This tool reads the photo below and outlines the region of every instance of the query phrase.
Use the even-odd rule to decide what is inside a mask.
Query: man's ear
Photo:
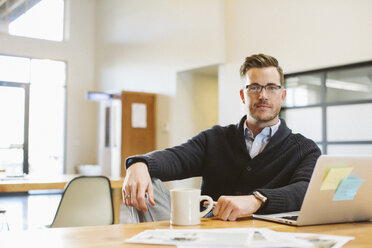
[[[283,103],[286,97],[286,92],[285,88],[282,92],[282,103]]]
[[[245,104],[244,91],[242,88],[240,91],[240,96],[243,103],[244,104]]]

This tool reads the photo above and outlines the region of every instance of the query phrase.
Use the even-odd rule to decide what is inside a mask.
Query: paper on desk
[[[287,247],[291,248],[302,247],[312,247],[310,246],[306,246],[307,242],[301,241],[296,241],[290,242],[282,238],[274,236],[271,230],[263,228],[262,229],[252,228],[237,229],[235,228],[225,228],[223,229],[181,229],[171,230],[165,229],[147,230],[131,238],[126,240],[126,242],[131,243],[154,244],[185,246],[216,247],[263,247],[269,245],[274,248]]]
[[[336,168],[331,168],[327,169],[327,171],[325,177],[323,181],[320,189],[323,190],[331,190],[336,189],[339,185],[341,180],[345,178],[350,174],[353,169],[354,168],[348,167],[334,167]]]
[[[198,229],[179,229],[175,230],[161,229],[154,230],[147,230],[125,241],[129,243],[155,244],[176,245],[186,245],[188,246],[193,245],[206,246],[204,245],[219,246],[222,244],[227,244],[238,247],[240,246],[244,246],[248,238],[247,232],[236,233],[232,236],[230,232],[223,233],[217,230],[213,229],[202,230]]]
[[[28,179],[28,175],[21,174],[19,175],[0,175],[0,180],[3,181],[8,181],[23,180]]]
[[[305,233],[299,233],[281,232],[281,235],[290,237],[292,238],[305,240],[311,243],[313,248],[340,248],[350,241],[354,239],[354,237],[348,236],[325,235],[321,234]]]
[[[353,238],[353,237],[336,236],[313,234],[285,233],[281,232],[277,232],[264,228],[224,228],[222,229],[181,229],[173,230],[165,229],[147,230],[125,241],[129,243],[155,244],[172,245],[176,245],[179,247],[201,247],[205,248],[210,247],[249,247],[258,248],[269,247],[278,248],[282,247],[293,248],[313,248],[317,247],[338,248]],[[323,244],[329,246],[322,246]]]

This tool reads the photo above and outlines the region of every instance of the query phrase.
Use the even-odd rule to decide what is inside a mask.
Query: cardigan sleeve
[[[182,144],[174,147],[155,151],[142,155],[132,156],[126,159],[126,169],[132,164],[136,162],[143,162],[147,164],[151,177],[156,177],[163,181],[176,180],[198,176],[200,177],[203,163],[206,140],[205,130]]]
[[[282,187],[270,189],[266,188],[258,188],[257,190],[264,194],[268,199],[264,206],[259,211],[260,214],[294,211],[300,210],[312,173],[315,166],[317,160],[320,155],[320,150],[315,143],[311,142],[314,144],[304,153],[306,154],[297,167],[288,185]]]

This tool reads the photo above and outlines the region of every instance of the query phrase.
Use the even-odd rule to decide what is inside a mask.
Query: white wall
[[[247,0],[226,0],[226,63],[222,69],[222,76],[220,80],[220,101],[219,114],[221,123],[234,122],[240,115],[236,111],[233,115],[231,109],[239,109],[238,101],[231,101],[236,98],[235,83],[239,80],[238,73],[239,67],[247,56],[254,53],[266,53],[274,56],[280,61],[285,73],[321,68],[358,62],[372,60],[372,17],[371,13],[372,7],[372,0],[353,1],[347,0],[330,0],[326,1],[320,0],[309,1],[301,0],[263,0],[259,1]]]
[[[96,79],[100,89],[108,91],[130,90],[159,93],[157,111],[157,148],[163,148],[185,140],[189,135],[189,131],[179,132],[174,130],[180,130],[169,125],[169,132],[165,132],[164,124],[184,119],[182,110],[186,106],[180,106],[176,94],[180,82],[176,75],[179,72],[219,63],[218,88],[218,122],[223,125],[237,122],[244,113],[239,96],[240,83],[239,69],[245,57],[255,53],[265,53],[277,57],[286,73],[346,64],[363,61],[372,60],[372,16],[369,12],[372,8],[372,0],[351,1],[347,0],[312,1],[298,0],[205,0],[201,1],[195,0],[113,0],[109,1],[97,0],[96,59]]]
[[[192,103],[193,109],[193,125],[194,133],[197,133],[218,124],[218,77],[211,75],[206,75],[197,73],[193,73],[193,78],[194,89],[193,94],[194,98]]]
[[[188,73],[180,73],[177,78],[176,87],[176,92],[174,98],[172,98],[170,112],[172,114],[170,120],[170,145],[175,145],[183,143],[195,134],[192,122],[194,117],[193,113],[194,105],[193,106],[194,100],[193,92],[195,86],[192,80],[192,75]],[[172,135],[173,133],[179,135]]]
[[[177,84],[177,76],[178,72],[213,64],[218,64],[224,61],[225,34],[224,0],[158,0],[154,1],[140,0],[97,0],[96,57],[96,80],[101,90],[116,92],[123,90],[148,92],[160,94],[157,101],[157,148],[165,148],[187,138],[184,132],[173,132],[174,128],[172,120],[185,118],[182,109],[188,107],[184,105],[178,106],[176,93],[181,91],[177,86],[186,87],[186,85]]]
[[[222,61],[224,57],[224,2],[220,0],[158,0],[154,1],[138,0],[113,0],[109,1],[97,0],[97,30],[96,37],[97,45],[96,50],[97,80],[102,90],[127,90],[160,93],[170,95],[175,93],[176,72],[209,64],[216,64]]]
[[[63,42],[56,42],[27,38],[11,36],[0,32],[0,54],[60,60],[67,62],[67,110],[66,143],[66,167],[68,173],[74,173],[74,166],[80,164],[97,162],[97,108],[96,104],[85,100],[85,95],[86,91],[95,89],[94,72],[94,25],[95,3],[90,0],[78,0],[80,1],[67,0],[67,10],[72,22],[67,24],[70,32],[69,39]]]
[[[178,118],[182,113],[170,106],[175,99],[178,72],[219,63],[219,83],[218,88],[219,100],[218,115],[220,124],[236,123],[242,114],[238,91],[240,87],[239,68],[245,57],[253,53],[263,52],[277,57],[286,73],[364,61],[372,60],[372,14],[372,0],[331,0],[327,1],[319,0],[310,1],[298,0],[263,0],[259,1],[247,0],[106,0],[68,0],[71,22],[68,26],[71,33],[68,40],[61,43],[17,37],[0,34],[0,54],[64,60],[68,63],[67,102],[67,142],[66,146],[67,172],[72,172],[76,164],[97,163],[97,103],[85,101],[85,91],[97,89],[116,92],[122,90],[145,91],[159,94],[158,103],[158,122],[162,119]],[[171,140],[181,139],[182,134],[164,133],[159,124],[157,134],[157,147],[161,148],[171,145]]]

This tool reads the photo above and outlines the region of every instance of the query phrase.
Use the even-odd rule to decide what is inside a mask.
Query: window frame
[[[44,0],[24,0],[20,5],[15,7],[16,12],[18,12],[15,17],[13,12],[8,13],[8,7],[6,2],[3,3],[2,6],[4,9],[4,13],[0,20],[0,25],[4,26],[0,32],[11,36],[27,38],[42,40],[54,42],[62,42],[66,40],[67,32],[66,34],[67,26],[66,28],[67,23],[66,19],[68,15],[66,12],[68,11],[67,5],[69,0],[60,0],[63,5],[62,10],[63,12],[61,16],[63,18],[60,24],[62,25],[61,33],[59,33],[60,38],[56,39],[52,38],[47,35],[38,36],[22,33],[18,33],[12,34],[10,31],[10,24],[29,11],[37,5]],[[9,7],[13,8],[13,5]],[[49,20],[43,20],[46,22]],[[56,29],[56,27],[53,28]]]
[[[32,85],[30,76],[26,82],[8,81],[0,80],[0,86],[19,87],[25,89],[25,106],[24,127],[24,131],[23,164],[23,173],[28,175],[30,171],[29,150],[30,112],[30,105],[31,87]],[[44,58],[25,56],[12,55],[8,54],[0,53],[0,56],[24,58],[29,60],[29,66],[31,66],[32,60],[45,59],[49,59],[55,61],[59,61],[65,63],[65,85],[61,86],[64,90],[64,94],[65,98],[64,100],[63,125],[63,131],[64,135],[63,142],[62,165],[62,173],[66,173],[66,163],[67,141],[67,107],[68,95],[67,97],[68,89],[67,82],[68,64],[66,61],[53,58]],[[29,73],[31,73],[31,67]]]
[[[294,109],[303,109],[317,107],[321,107],[322,117],[322,140],[319,142],[315,142],[322,147],[322,154],[328,154],[328,145],[367,145],[365,144],[372,145],[372,140],[365,140],[343,141],[329,141],[327,134],[327,108],[333,106],[346,106],[360,104],[372,104],[372,98],[367,100],[355,100],[332,102],[327,102],[327,89],[326,85],[327,77],[328,73],[338,71],[351,69],[355,69],[363,67],[372,66],[372,61],[365,61],[367,62],[362,62],[340,66],[330,67],[320,69],[304,71],[293,73],[289,73],[284,75],[284,86],[286,89],[286,79],[291,77],[302,76],[310,74],[321,74],[321,102],[318,104],[313,104],[298,106],[282,106],[283,111]]]

